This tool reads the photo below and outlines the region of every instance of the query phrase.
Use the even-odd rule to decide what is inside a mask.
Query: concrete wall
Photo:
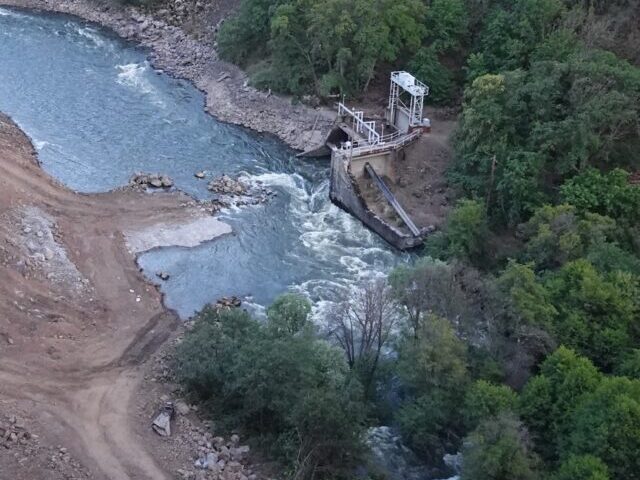
[[[366,175],[365,168],[365,164],[369,163],[380,176],[385,176],[395,181],[395,165],[396,151],[391,151],[381,152],[369,155],[361,156],[352,158],[350,171],[353,176],[358,179]]]
[[[368,209],[361,195],[353,174],[348,167],[348,159],[334,152],[331,161],[331,173],[330,198],[336,205],[350,213],[359,219],[370,229],[379,235],[396,248],[404,250],[416,247],[423,243],[422,239],[403,232],[386,222]]]

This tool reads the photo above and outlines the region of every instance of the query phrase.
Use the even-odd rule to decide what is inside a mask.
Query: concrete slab
[[[173,246],[188,247],[194,247],[221,236],[232,232],[231,226],[211,216],[202,216],[204,217],[188,218],[183,221],[164,222],[137,230],[133,229],[125,232],[126,245],[132,253],[137,254],[156,248]]]

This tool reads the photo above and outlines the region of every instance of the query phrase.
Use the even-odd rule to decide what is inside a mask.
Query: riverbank
[[[88,0],[0,0],[0,6],[11,6],[73,15],[110,29],[124,39],[135,42],[150,51],[149,57],[153,66],[179,78],[189,80],[206,95],[206,111],[222,121],[246,127],[258,132],[273,134],[293,148],[300,149],[321,143],[336,115],[328,109],[311,107],[301,104],[292,104],[291,98],[259,91],[248,85],[248,77],[241,69],[218,58],[213,42],[196,39],[179,27],[169,24],[163,19],[130,6],[122,6],[115,2],[96,2]]]
[[[140,231],[147,239],[151,228],[168,225],[192,225],[194,220],[212,218],[183,193],[171,192],[154,196],[130,189],[90,195],[74,193],[43,172],[30,139],[8,118],[0,113],[0,279],[0,424],[0,477],[17,480],[108,479],[143,478],[157,480],[175,478],[176,471],[193,469],[193,457],[205,431],[194,414],[179,414],[176,435],[163,440],[150,429],[150,421],[165,396],[175,401],[177,388],[162,376],[167,369],[162,352],[181,332],[178,316],[164,307],[161,293],[147,280],[136,264],[135,255],[127,245],[133,231]],[[221,227],[216,223],[210,234],[214,235]]]

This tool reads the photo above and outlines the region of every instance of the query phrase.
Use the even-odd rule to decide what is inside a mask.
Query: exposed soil
[[[452,157],[450,139],[456,124],[453,120],[438,120],[433,123],[432,132],[423,134],[419,139],[404,150],[404,156],[400,157],[395,167],[395,179],[386,178],[383,179],[418,228],[439,227],[443,222],[449,209],[450,199],[452,194],[447,185],[445,173]],[[407,228],[371,180],[367,176],[360,178],[358,183],[362,194],[370,209],[390,223],[408,232]]]
[[[171,441],[159,442],[149,427],[149,408],[157,408],[159,400],[152,389],[139,387],[143,381],[156,380],[149,357],[178,332],[178,317],[163,307],[160,293],[143,277],[125,243],[123,232],[135,225],[145,228],[158,224],[190,221],[204,213],[181,193],[148,194],[124,190],[94,195],[76,194],[54,181],[41,170],[29,139],[6,117],[0,114],[0,298],[0,478],[22,480],[82,478],[105,479],[174,479],[175,470],[190,457]]]

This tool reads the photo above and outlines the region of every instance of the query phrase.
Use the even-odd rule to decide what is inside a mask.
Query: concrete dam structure
[[[410,215],[396,197],[391,186],[396,181],[398,160],[405,157],[407,147],[419,140],[422,135],[430,130],[430,121],[422,117],[424,98],[428,93],[428,87],[407,72],[400,71],[391,73],[389,102],[384,119],[376,121],[365,118],[364,112],[352,110],[342,102],[338,103],[338,115],[335,126],[322,146],[301,154],[305,156],[331,155],[331,170],[330,197],[333,202],[359,219],[370,229],[398,249],[405,250],[420,246],[426,236],[433,230],[432,226],[420,228],[413,222]]]

